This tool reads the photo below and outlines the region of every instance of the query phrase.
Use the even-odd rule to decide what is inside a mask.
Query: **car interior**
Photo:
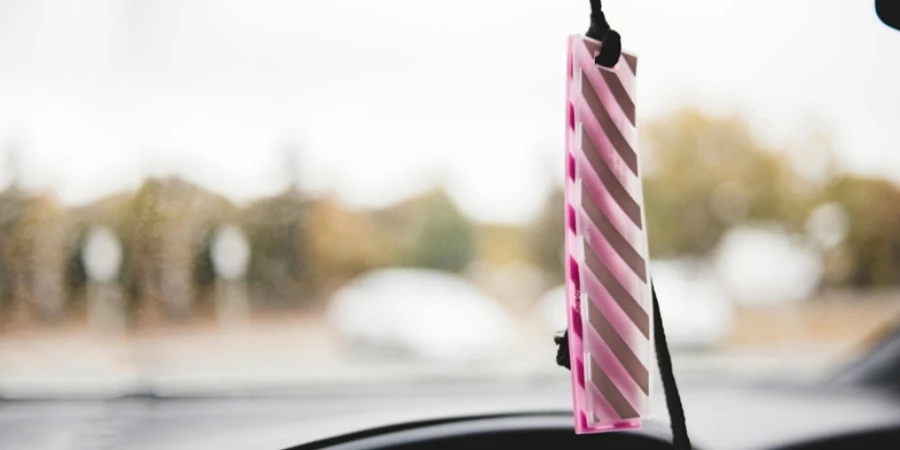
[[[98,0],[87,2],[0,0],[0,449],[367,450],[554,448],[562,449],[803,450],[900,449],[900,165],[888,125],[900,118],[900,1],[654,1],[581,1],[432,2],[407,0],[292,2]],[[616,64],[632,64],[640,126],[641,202],[635,213],[646,227],[653,302],[645,343],[621,343],[651,354],[646,413],[613,416],[640,420],[640,426],[576,434],[578,392],[569,369],[586,355],[569,354],[568,272],[563,132],[574,120],[563,106],[567,35],[595,40],[595,62],[608,78]],[[832,120],[819,128],[783,123],[803,108]]]

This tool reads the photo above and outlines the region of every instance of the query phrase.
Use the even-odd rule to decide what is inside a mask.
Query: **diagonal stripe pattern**
[[[637,58],[625,52],[613,70],[596,66],[592,60],[602,44],[582,36],[572,36],[569,41],[567,88],[566,177],[566,267],[570,347],[576,432],[585,433],[637,427],[647,411],[650,390],[651,324],[652,314],[647,269],[648,257],[638,155],[636,149],[636,112],[634,94]]]

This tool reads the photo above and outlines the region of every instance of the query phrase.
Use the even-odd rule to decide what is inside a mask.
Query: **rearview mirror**
[[[883,23],[896,30],[900,30],[900,3],[896,0],[875,0],[875,7],[877,16]]]

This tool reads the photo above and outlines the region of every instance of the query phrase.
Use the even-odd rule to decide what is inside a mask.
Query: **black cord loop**
[[[612,29],[608,23],[602,10],[602,5],[601,0],[590,0],[591,7],[590,26],[586,34],[587,37],[597,40],[602,42],[601,50],[595,58],[595,63],[606,68],[612,68],[619,61],[621,54],[621,38],[618,32]]]

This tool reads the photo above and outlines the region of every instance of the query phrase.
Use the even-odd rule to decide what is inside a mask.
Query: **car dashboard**
[[[549,413],[523,413],[504,415],[460,417],[450,419],[402,424],[358,432],[293,447],[288,450],[434,450],[517,448],[555,448],[575,450],[592,450],[600,448],[625,448],[633,450],[673,450],[670,433],[662,422],[647,421],[640,429],[577,436],[572,432],[571,417],[565,412]],[[891,426],[879,426],[830,435],[811,437],[771,448],[767,450],[830,450],[863,448],[868,449],[895,449],[900,441],[900,424]],[[707,447],[693,445],[694,450],[701,450]]]
[[[578,436],[572,433],[572,415],[565,412],[523,413],[502,415],[461,417],[449,419],[402,424],[350,434],[294,447],[289,450],[413,450],[436,449],[440,450],[463,449],[528,448],[560,448],[576,450],[594,450],[598,448],[625,448],[639,450],[662,450],[671,448],[670,437],[662,424],[652,422],[637,430],[630,430],[613,433],[595,434]]]
[[[573,433],[570,387],[564,382],[523,383],[495,380],[482,383],[380,386],[363,385],[326,392],[319,386],[306,392],[232,393],[228,395],[181,397],[136,396],[104,400],[94,399],[0,400],[0,449],[9,450],[42,448],[64,450],[118,449],[125,450],[173,449],[183,450],[324,449],[511,448],[518,446],[579,449],[592,448],[672,449],[662,396],[653,397],[652,417],[638,430],[578,436]],[[708,382],[681,386],[692,442],[695,449],[776,450],[802,450],[843,448],[894,449],[900,441],[900,400],[882,391],[779,386],[717,385]]]

